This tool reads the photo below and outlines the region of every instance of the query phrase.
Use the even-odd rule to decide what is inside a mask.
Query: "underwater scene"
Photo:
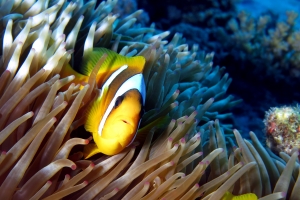
[[[300,0],[88,0],[0,0],[0,31],[1,35],[0,62],[0,200],[74,200],[120,200],[178,200],[275,200],[279,199],[300,200],[300,165],[299,161],[300,135],[300,12]]]

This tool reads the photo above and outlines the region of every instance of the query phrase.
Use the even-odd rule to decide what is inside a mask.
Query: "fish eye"
[[[118,96],[115,102],[114,108],[116,109],[122,102],[124,98],[124,96]]]

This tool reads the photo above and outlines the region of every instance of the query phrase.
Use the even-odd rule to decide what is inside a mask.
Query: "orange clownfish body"
[[[74,83],[78,83],[87,82],[88,78],[99,59],[106,53],[107,57],[100,67],[96,77],[97,85],[101,90],[100,95],[89,105],[84,126],[86,130],[92,133],[95,144],[86,145],[84,152],[85,159],[97,153],[103,153],[107,155],[113,155],[119,153],[133,141],[136,135],[140,123],[146,96],[145,85],[142,72],[145,64],[145,58],[141,56],[129,57],[123,56],[104,48],[95,48],[91,53],[84,58],[81,66],[77,69],[73,69],[70,67],[65,68],[61,73],[62,78],[72,74],[75,75]]]

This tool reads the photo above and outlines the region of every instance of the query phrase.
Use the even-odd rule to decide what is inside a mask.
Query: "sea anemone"
[[[96,7],[96,1],[83,2],[52,1],[17,1],[10,0],[1,2],[2,36],[0,91],[0,142],[1,146],[0,165],[0,199],[122,199],[194,199],[198,197],[205,199],[220,199],[228,191],[236,195],[253,192],[258,197],[269,195],[266,199],[275,199],[284,197],[286,193],[297,198],[298,182],[288,188],[291,179],[296,180],[300,166],[296,163],[297,152],[290,157],[282,153],[285,161],[276,158],[279,163],[275,166],[271,157],[251,133],[253,144],[244,141],[236,130],[234,132],[239,148],[235,147],[231,137],[223,132],[230,131],[230,127],[210,119],[221,119],[229,118],[230,114],[219,114],[228,108],[240,102],[225,94],[231,82],[223,68],[216,67],[212,69],[213,54],[200,54],[196,45],[190,51],[179,33],[169,41],[163,40],[169,33],[165,32],[158,33],[154,27],[142,27],[135,25],[136,17],[142,13],[141,9],[122,19],[110,14],[117,1],[110,0],[102,2]],[[98,155],[89,160],[83,160],[80,145],[87,145],[90,140],[88,133],[79,129],[84,122],[84,113],[88,104],[101,88],[96,88],[94,72],[84,86],[72,84],[73,76],[60,79],[59,73],[62,68],[69,64],[75,68],[77,63],[90,51],[99,46],[111,49],[125,56],[142,55],[147,59],[144,75],[147,88],[146,111],[138,134],[148,133],[146,139],[137,138],[136,142],[117,155],[112,156]],[[280,177],[278,169],[283,171]],[[68,88],[62,89],[71,82]],[[234,154],[228,155],[234,149]],[[99,62],[103,62],[104,56]]]

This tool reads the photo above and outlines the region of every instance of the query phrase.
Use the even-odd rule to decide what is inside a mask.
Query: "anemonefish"
[[[256,195],[254,193],[250,193],[239,195],[234,195],[231,193],[227,191],[221,199],[222,200],[256,200],[258,199]]]
[[[95,144],[89,144],[85,146],[84,153],[86,159],[98,153],[103,153],[107,155],[113,155],[119,153],[126,147],[131,144],[135,137],[140,123],[143,112],[143,108],[145,103],[146,93],[145,85],[142,72],[145,64],[145,58],[141,56],[129,57],[120,55],[113,51],[103,48],[94,48],[92,52],[85,56],[80,66],[74,69],[68,66],[60,73],[61,77],[65,77],[69,75],[75,75],[74,83],[78,83],[87,82],[92,71],[99,59],[106,53],[107,57],[100,67],[96,79],[97,85],[101,92],[97,98],[88,107],[86,114],[86,118],[84,126],[87,131],[92,133]]]

